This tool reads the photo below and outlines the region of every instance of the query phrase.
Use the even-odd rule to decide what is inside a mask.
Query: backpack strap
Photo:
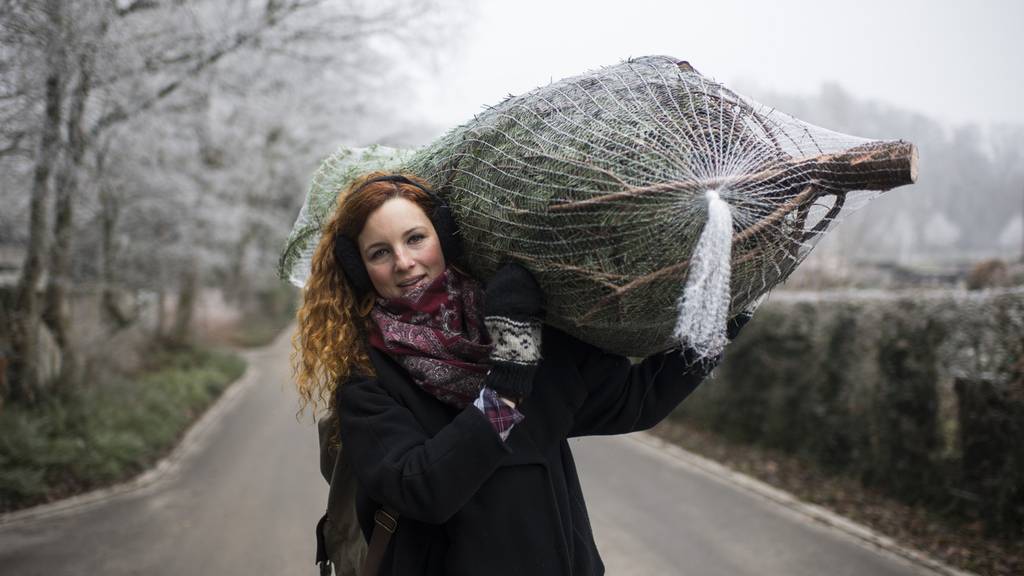
[[[351,465],[344,456],[341,444],[333,442],[333,435],[337,433],[335,423],[322,418],[318,423],[321,456],[320,466],[322,475],[329,485],[326,513],[321,517],[316,526],[316,563],[322,576],[331,576],[332,570],[336,576],[357,576],[367,550],[366,540],[359,525],[355,506],[357,482]]]
[[[316,526],[316,559],[315,563],[319,566],[319,570],[320,576],[331,576],[331,566],[326,548],[326,539],[324,533],[324,525],[328,517],[326,512],[318,522]]]
[[[392,535],[397,530],[399,514],[386,507],[381,507],[374,515],[375,523],[369,544],[368,551],[360,572],[360,576],[376,576],[378,572]]]

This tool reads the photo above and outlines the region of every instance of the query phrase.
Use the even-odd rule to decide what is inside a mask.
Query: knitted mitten
[[[540,360],[542,324],[540,320],[544,294],[530,272],[518,264],[510,263],[499,269],[487,285],[485,298],[484,323],[494,345],[490,357],[492,367],[485,384],[506,398],[519,401],[529,396],[536,368]]]

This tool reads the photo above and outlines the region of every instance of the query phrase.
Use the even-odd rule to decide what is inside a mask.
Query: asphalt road
[[[230,391],[212,423],[197,434],[168,471],[146,486],[78,507],[0,523],[0,576],[60,575],[313,575],[314,527],[326,502],[327,486],[319,475],[316,430],[309,418],[296,422],[296,397],[290,385],[287,335],[271,346],[250,355],[250,373]],[[686,464],[630,437],[572,440],[598,544],[610,575],[646,575],[688,574],[707,575],[902,575],[931,573],[895,556],[870,549],[855,540]]]

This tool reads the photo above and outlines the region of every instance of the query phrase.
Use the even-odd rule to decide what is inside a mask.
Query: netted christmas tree
[[[337,193],[358,174],[375,168],[407,172],[425,178],[450,205],[461,229],[469,272],[485,280],[504,262],[516,261],[531,269],[546,294],[548,323],[606,350],[641,357],[683,343],[712,356],[724,347],[726,318],[754,305],[767,292],[786,279],[824,233],[850,212],[881,192],[916,180],[916,151],[911,143],[862,139],[819,128],[745,98],[696,72],[689,64],[670,57],[652,55],[544,86],[489,108],[425,148],[415,151],[372,150],[359,152],[345,150],[327,159],[319,170],[281,261],[281,275],[302,286],[321,221],[334,207]]]

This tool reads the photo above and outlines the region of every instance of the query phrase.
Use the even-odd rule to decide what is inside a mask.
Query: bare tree
[[[66,53],[63,48],[64,15],[60,0],[47,0],[41,9],[18,6],[25,11],[11,13],[21,16],[20,20],[6,22],[5,32],[27,43],[35,44],[44,55],[41,62],[45,89],[45,112],[38,120],[38,150],[32,179],[29,236],[22,272],[16,293],[15,308],[12,314],[12,348],[14,352],[12,368],[15,375],[11,383],[10,398],[15,401],[32,402],[36,399],[40,378],[36,357],[38,353],[41,307],[36,290],[43,273],[43,256],[46,239],[46,208],[50,191],[51,172],[59,149],[59,132],[62,116],[62,102],[64,94]],[[20,143],[21,135],[11,137]],[[16,8],[14,1],[7,8]]]
[[[139,264],[135,286],[162,290],[170,276],[178,276],[194,290],[212,269],[242,287],[248,262],[269,257],[266,231],[275,227],[285,234],[296,199],[283,193],[294,189],[328,142],[335,142],[383,83],[380,63],[397,53],[392,48],[425,37],[414,24],[430,27],[438,1],[327,2],[322,0],[241,0],[227,3],[213,0],[48,0],[42,5],[26,1],[2,0],[0,49],[17,57],[17,66],[6,61],[0,69],[0,117],[30,117],[0,132],[0,161],[35,149],[26,255],[20,278],[12,338],[15,347],[14,396],[30,402],[43,386],[36,362],[36,336],[42,319],[61,350],[65,376],[74,375],[76,359],[69,331],[68,295],[76,269],[92,266],[87,255],[76,265],[76,250],[99,252],[97,272],[116,327],[116,287],[133,282],[124,265]],[[96,216],[94,242],[76,232],[76,207],[86,203]],[[161,258],[143,258],[134,238],[152,236],[155,229],[174,239],[170,245],[140,240]],[[190,296],[182,292],[174,333],[188,334]],[[288,106],[288,121],[273,120],[275,106]],[[46,214],[52,184],[54,217],[48,231]],[[180,218],[170,223],[160,221],[169,211]],[[45,300],[39,302],[38,285],[45,281]],[[134,237],[127,243],[115,241],[120,233]],[[326,86],[341,87],[336,95],[324,90]],[[128,166],[127,157],[148,168]],[[325,123],[336,123],[337,128],[324,130]]]

